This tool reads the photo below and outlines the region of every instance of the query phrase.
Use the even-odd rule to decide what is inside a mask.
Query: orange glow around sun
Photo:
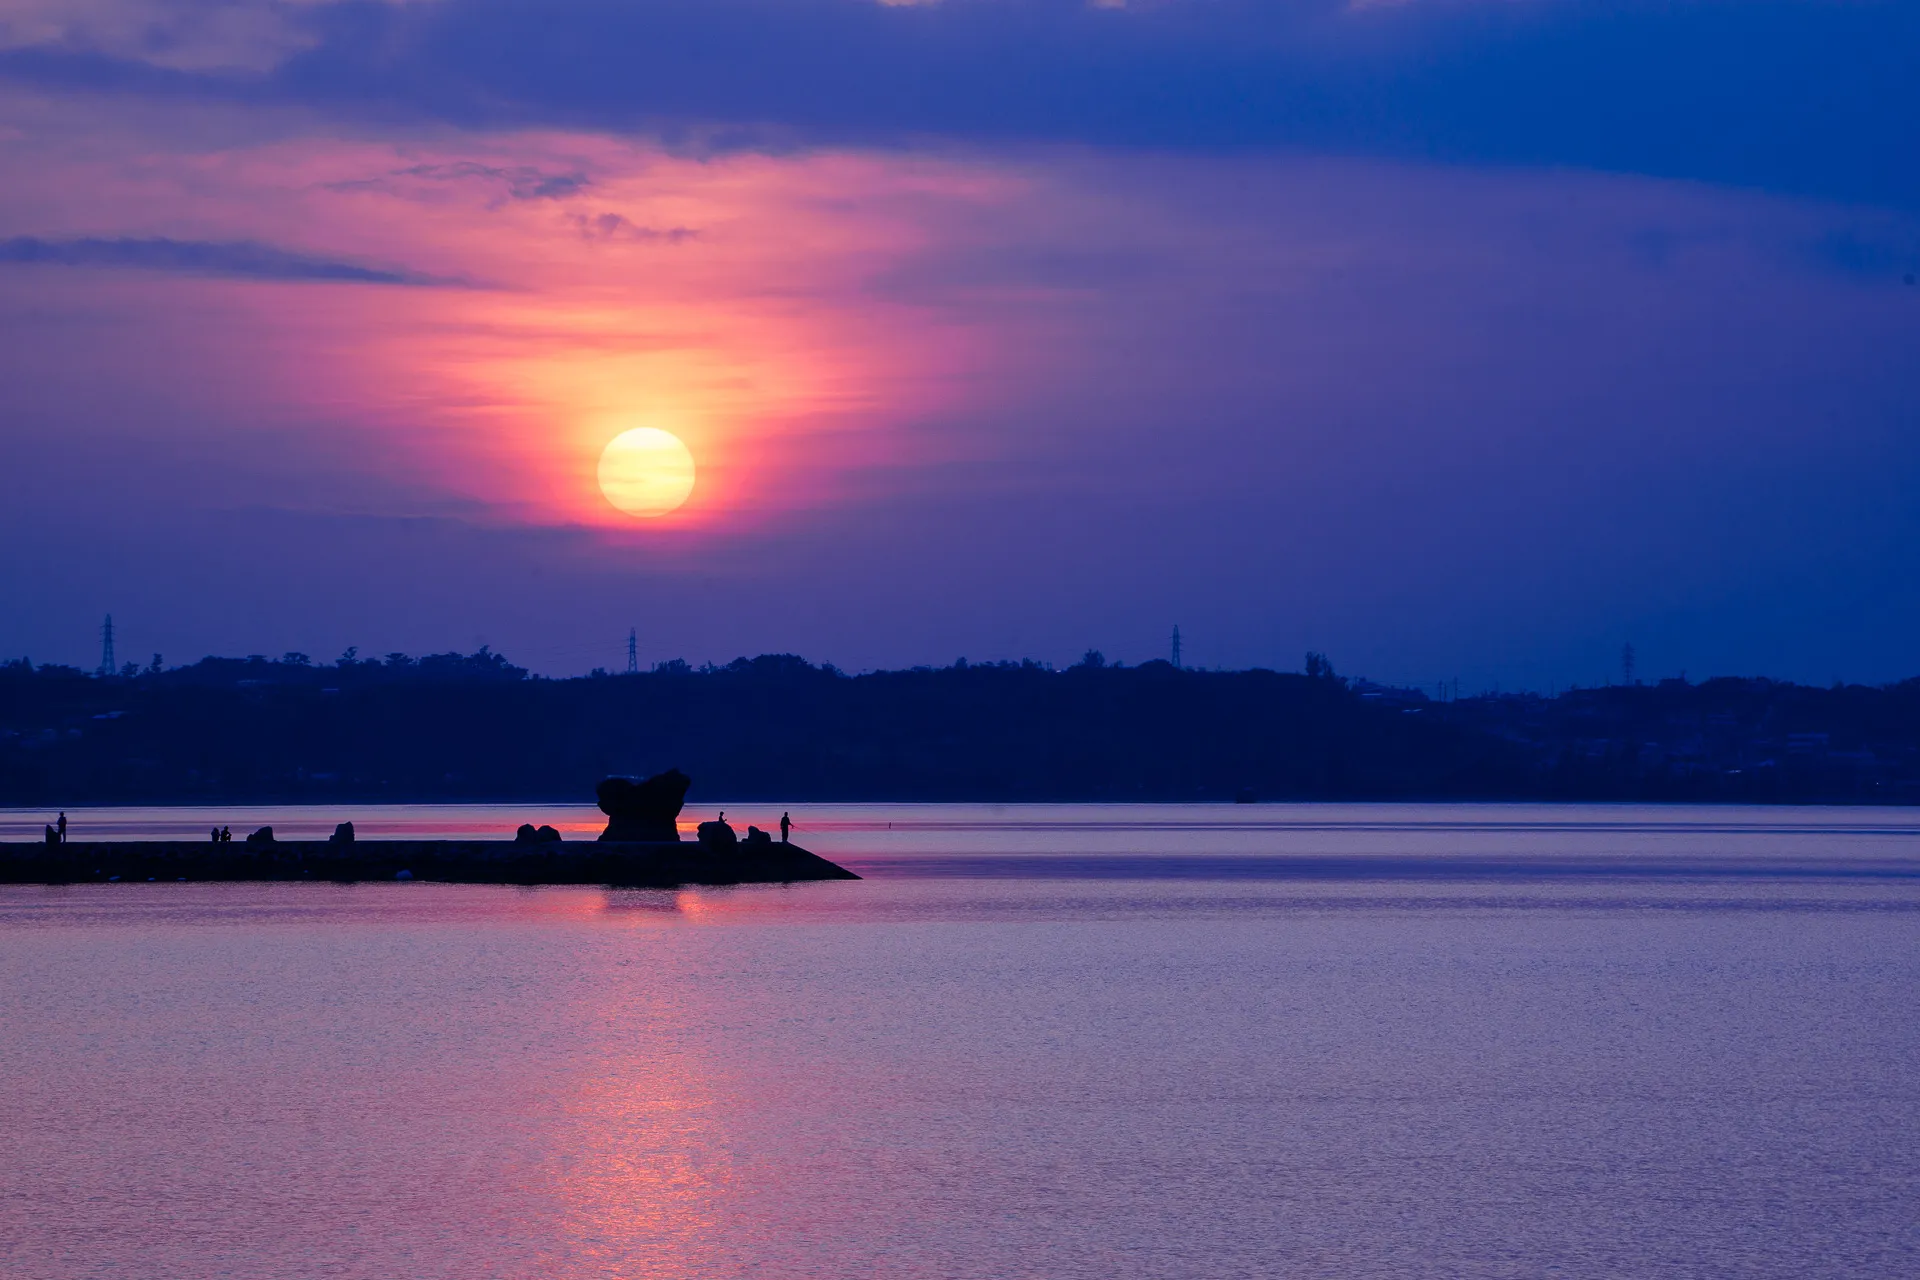
[[[309,235],[364,262],[399,263],[452,284],[411,288],[304,288],[297,314],[284,307],[286,288],[252,287],[262,324],[305,326],[300,345],[320,360],[284,371],[283,394],[378,425],[378,448],[399,470],[506,522],[596,526],[615,533],[742,524],[782,510],[834,504],[853,475],[918,459],[914,423],[959,401],[984,339],[868,286],[927,243],[923,205],[995,201],[1012,180],[961,166],[844,156],[686,161],[599,140],[528,137],[489,144],[513,151],[486,161],[591,175],[569,200],[501,200],[481,184],[420,179],[451,162],[354,146],[303,158],[290,150],[248,156],[254,183],[281,164],[291,220],[322,207]],[[681,439],[698,469],[684,502],[637,519],[605,497],[599,466],[609,440],[635,426],[655,426]]]
[[[405,275],[403,284],[141,275],[61,276],[61,289],[120,313],[164,316],[173,346],[201,364],[190,379],[171,366],[155,383],[189,387],[229,420],[302,433],[344,476],[337,505],[516,526],[589,527],[615,539],[733,530],[881,490],[904,470],[948,461],[955,439],[930,425],[979,400],[1007,350],[1044,347],[967,316],[973,282],[900,287],[935,256],[979,238],[983,217],[1027,200],[1036,178],[1004,164],[852,152],[689,159],[603,136],[446,134],[399,144],[311,137],[169,153],[137,167],[112,162],[115,146],[20,142],[22,163],[61,177],[34,186],[34,226],[91,228],[101,207],[140,209],[139,233],[209,241],[247,241]],[[599,468],[609,440],[639,425],[671,432],[694,458],[696,479],[681,504],[640,518],[607,500]],[[526,175],[567,175],[555,196]]]

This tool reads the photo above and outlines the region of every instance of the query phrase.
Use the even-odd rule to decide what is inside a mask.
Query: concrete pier
[[[593,884],[629,887],[663,887],[860,879],[855,874],[794,844],[751,842],[719,845],[695,842],[606,842],[539,843],[461,840],[243,843],[153,841],[0,843],[0,884],[172,881],[425,881],[530,885]]]

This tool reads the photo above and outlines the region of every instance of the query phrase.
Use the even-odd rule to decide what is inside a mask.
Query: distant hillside
[[[1910,803],[1920,799],[1920,682],[1825,689],[1743,678],[1430,702],[1422,693],[1342,680],[1315,654],[1311,674],[1183,671],[1159,661],[1125,669],[1090,659],[1064,671],[1034,663],[961,665],[851,676],[783,654],[698,669],[672,662],[647,673],[544,680],[484,651],[315,665],[303,657],[204,660],[192,666],[94,677],[69,668],[0,664],[0,804],[48,806],[112,803],[582,799],[599,776],[682,767],[711,798],[980,800],[1475,799],[1706,800]]]

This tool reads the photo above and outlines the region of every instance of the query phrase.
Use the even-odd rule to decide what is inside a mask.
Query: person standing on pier
[[[63,844],[67,841],[68,823],[67,815],[61,810],[57,820],[58,842]]]

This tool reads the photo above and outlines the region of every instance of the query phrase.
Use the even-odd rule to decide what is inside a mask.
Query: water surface
[[[665,892],[424,885],[110,885],[0,889],[0,1274],[38,1277],[996,1277],[1912,1275],[1920,1261],[1910,1196],[1920,1170],[1918,827],[1904,811],[1585,808],[793,806],[808,846],[870,874],[865,882]],[[590,835],[591,812],[523,807],[266,812],[286,835],[352,817],[363,834],[486,834],[531,818]],[[70,813],[77,833],[161,835],[250,816],[148,810]],[[780,808],[743,804],[728,817],[768,825]]]

